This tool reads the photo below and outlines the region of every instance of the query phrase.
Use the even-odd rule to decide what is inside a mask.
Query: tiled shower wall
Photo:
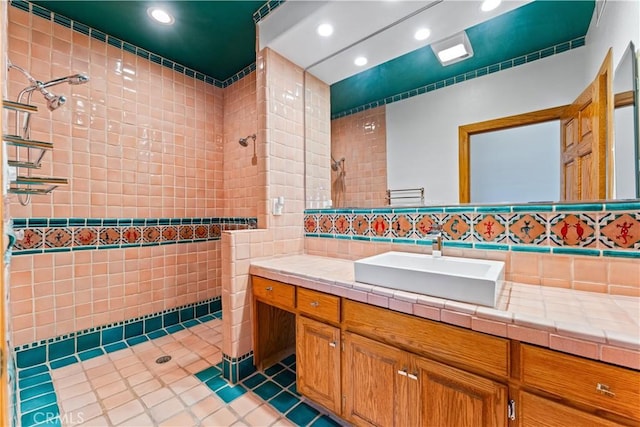
[[[252,350],[252,329],[250,319],[249,267],[252,259],[268,256],[302,254],[304,246],[303,230],[300,226],[304,213],[304,163],[303,142],[304,134],[303,123],[304,105],[302,97],[303,77],[302,69],[271,50],[265,49],[258,54],[257,65],[258,115],[258,141],[265,145],[269,154],[264,173],[255,186],[267,188],[266,199],[282,195],[286,198],[284,212],[281,216],[271,216],[271,206],[267,205],[267,229],[227,232],[222,234],[223,276],[222,306],[223,310],[223,352],[226,358],[246,357]],[[328,86],[316,81],[312,86],[307,86],[307,97],[328,100]],[[315,129],[328,129],[330,119],[328,114],[324,115],[318,114]],[[329,137],[327,132],[324,137],[328,147]]]
[[[54,142],[54,150],[46,155],[38,175],[69,178],[69,184],[46,196],[34,196],[30,205],[23,208],[12,195],[10,210],[12,218],[74,219],[127,218],[148,220],[222,217],[225,213],[223,188],[224,90],[48,20],[9,6],[8,55],[12,62],[27,69],[38,79],[45,80],[74,73],[86,73],[92,81],[84,85],[51,87],[53,93],[67,95],[67,104],[50,113],[39,94],[34,94],[32,102],[40,108],[32,120],[31,139]],[[221,266],[220,240],[205,240],[189,243],[21,255],[13,256],[11,268],[11,306],[15,346],[107,323],[119,321],[210,298],[221,294],[220,280]],[[12,100],[29,83],[18,71],[8,72],[8,96]],[[54,248],[61,243],[51,234],[47,244]],[[234,120],[245,121],[245,117],[229,117],[227,122],[232,128]],[[11,119],[9,131],[14,131]]]
[[[331,172],[331,194],[334,207],[362,207],[366,208],[386,206],[387,174],[386,129],[385,106],[380,106],[347,116],[331,120],[331,145],[332,155],[335,160],[344,159],[344,171],[345,191],[338,191],[340,170]],[[411,152],[405,154],[411,157]]]
[[[254,72],[224,89],[224,139],[226,143],[224,147],[224,166],[223,183],[225,204],[224,208],[225,216],[257,217],[259,194],[262,189],[256,183],[258,175],[258,148],[261,153],[260,158],[264,158],[264,141],[259,141],[256,136],[255,147],[253,140],[249,137],[247,147],[242,147],[238,142],[240,138],[244,138],[257,133],[256,98],[256,73]],[[254,146],[256,154],[254,161]]]

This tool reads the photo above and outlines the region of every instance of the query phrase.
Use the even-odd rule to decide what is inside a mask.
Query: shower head
[[[8,61],[8,67],[9,69],[13,68],[21,72],[27,79],[31,85],[27,87],[20,92],[19,99],[24,95],[30,93],[37,90],[42,94],[47,102],[47,107],[51,112],[62,106],[66,101],[66,97],[62,95],[56,95],[45,89],[48,87],[57,85],[63,83],[67,83],[73,85],[77,85],[86,83],[89,81],[89,77],[83,74],[76,74],[60,78],[54,79],[44,83],[36,79],[28,72],[24,69]]]
[[[83,74],[76,74],[64,77],[55,79],[41,84],[43,88],[45,88],[63,83],[67,83],[71,85],[78,85],[87,83],[90,80],[89,77]]]
[[[336,161],[332,156],[331,158],[332,162],[331,164],[331,168],[332,170],[337,172],[341,163],[345,161],[345,158],[343,157],[339,160]]]
[[[248,145],[248,141],[250,138],[253,139],[254,144],[256,140],[256,134],[252,134],[244,138],[240,138],[239,140],[239,144],[244,147],[247,147]]]
[[[51,112],[62,106],[66,101],[66,97],[62,95],[55,95],[47,90],[43,86],[38,89],[42,94],[47,102],[47,107]]]

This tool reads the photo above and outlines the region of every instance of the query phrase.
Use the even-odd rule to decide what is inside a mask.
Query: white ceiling
[[[269,47],[305,69],[312,66],[309,71],[326,83],[332,84],[389,60],[448,37],[461,31],[526,4],[532,0],[504,0],[497,9],[490,12],[481,12],[481,0],[407,1],[396,0],[360,1],[339,0],[323,1],[288,0],[258,24],[259,32],[259,48]],[[316,29],[321,23],[331,23],[335,29],[333,35],[327,38],[318,36]],[[424,26],[431,30],[430,38],[418,42],[413,36],[416,30]],[[358,56],[366,56],[369,62],[363,67],[354,66],[353,60]],[[403,21],[371,37],[374,33],[399,21]]]

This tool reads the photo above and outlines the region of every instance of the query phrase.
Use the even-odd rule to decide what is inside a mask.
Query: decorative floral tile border
[[[82,218],[17,218],[12,221],[18,238],[13,247],[13,255],[18,255],[77,250],[107,249],[219,240],[222,231],[257,228],[257,218],[148,218],[144,219]]]
[[[433,236],[433,225],[441,226],[445,246],[455,247],[547,253],[634,258],[640,258],[640,202],[613,202],[609,203],[471,206],[456,206],[404,208],[346,209],[327,209],[305,210],[304,227],[306,237],[316,237],[410,244],[430,244]]]

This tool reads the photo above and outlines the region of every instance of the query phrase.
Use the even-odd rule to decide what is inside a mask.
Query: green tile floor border
[[[139,335],[133,338],[116,341],[87,350],[71,354],[52,361],[48,361],[17,370],[17,401],[19,418],[21,427],[44,426],[61,426],[60,411],[55,392],[51,375],[51,371],[66,366],[126,348],[198,325],[217,319],[222,319],[222,310],[196,318],[189,319],[152,332]],[[227,392],[227,399],[234,392]],[[236,389],[235,394],[241,389]]]
[[[101,349],[110,350],[125,345],[133,345],[174,332],[199,323],[204,319],[221,317],[221,296],[173,308],[140,317],[84,330],[20,346],[14,349],[17,368],[24,369],[45,363],[49,363],[54,367],[60,367],[77,361],[96,357]]]
[[[237,383],[230,383],[224,378],[223,369],[223,362],[209,367],[195,374],[195,377],[201,381],[213,392],[227,404],[232,402],[239,397],[249,392],[253,393],[294,424],[298,426],[324,427],[341,426],[341,421],[335,419],[326,411],[312,404],[304,397],[298,394],[296,380],[296,358],[293,354],[286,357],[279,362],[261,372],[257,372]]]

